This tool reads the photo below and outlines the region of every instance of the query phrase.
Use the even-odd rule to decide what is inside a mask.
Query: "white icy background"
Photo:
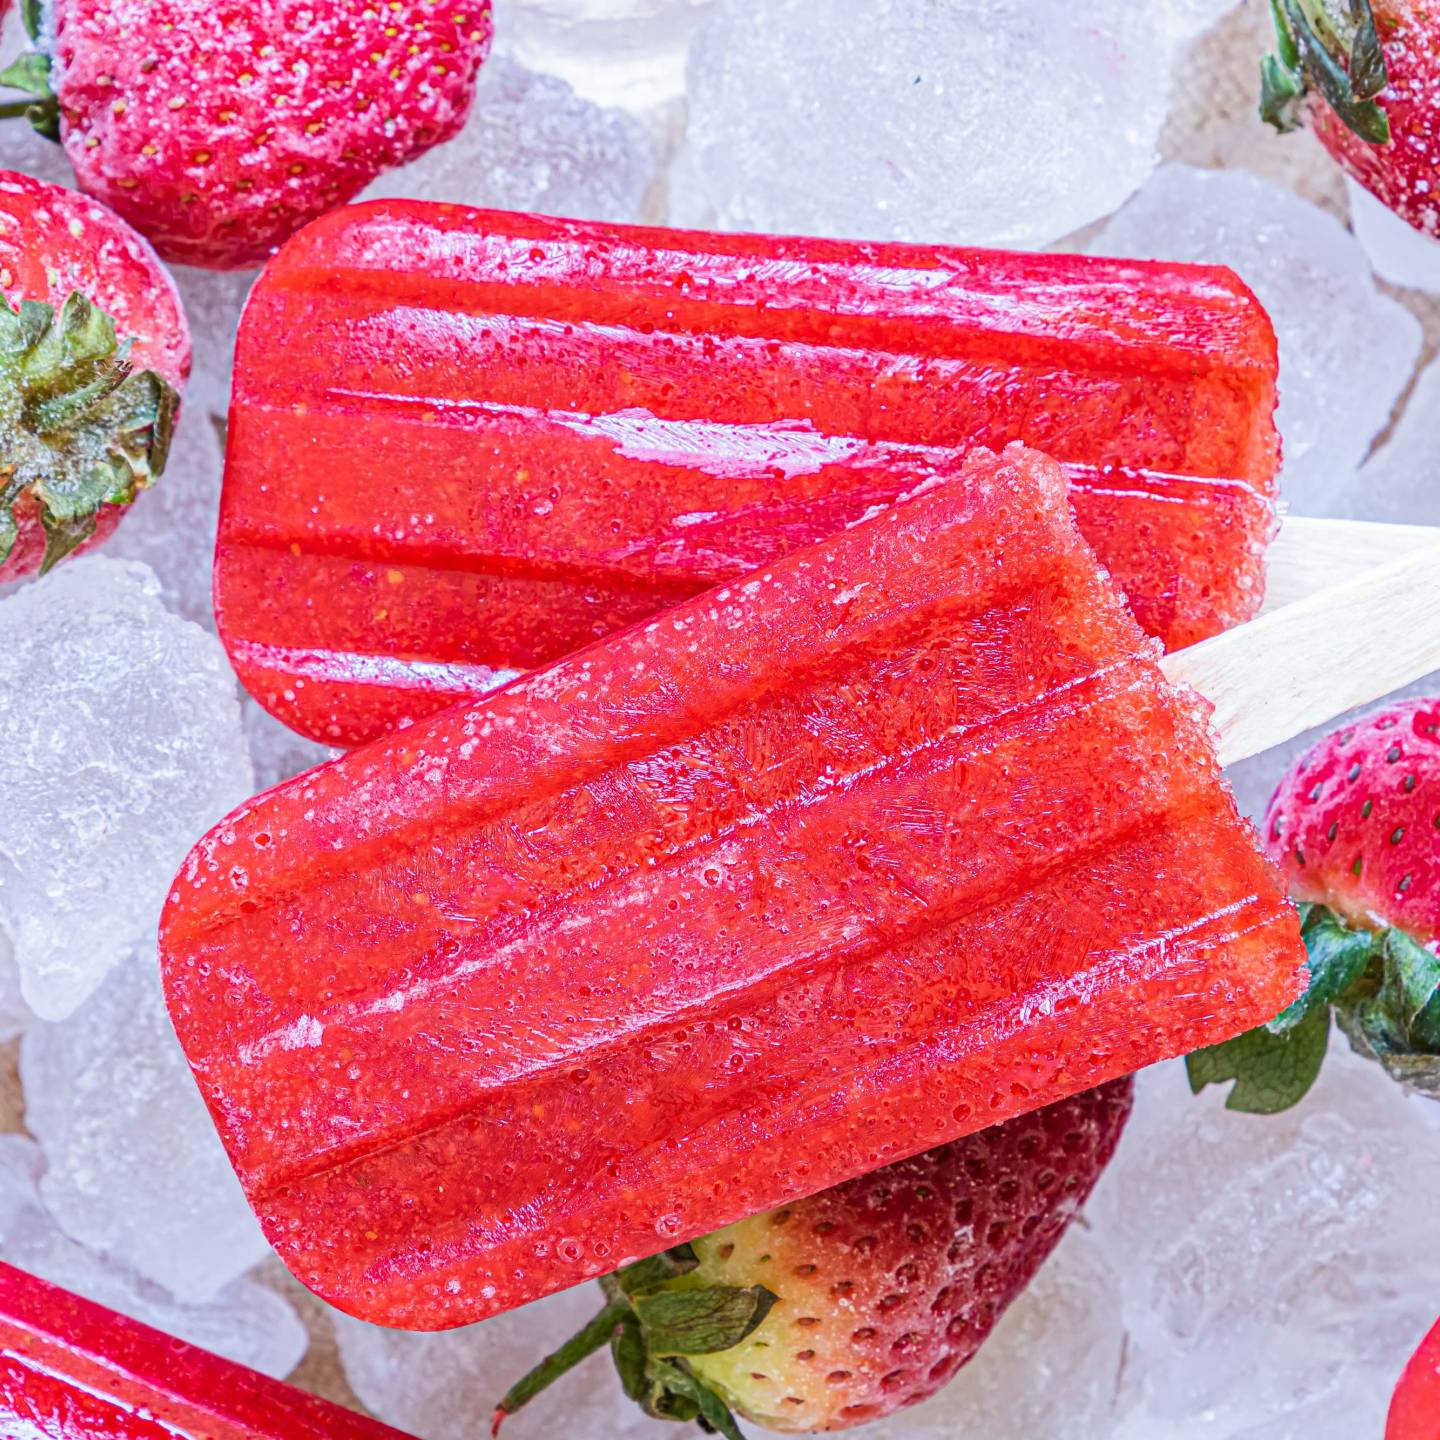
[[[369,192],[608,218],[1071,248],[1232,263],[1270,306],[1280,335],[1287,492],[1299,511],[1440,522],[1440,361],[1414,374],[1425,320],[1428,362],[1440,329],[1438,251],[1344,186],[1309,139],[1272,140],[1253,123],[1253,62],[1267,25],[1260,0],[1248,0],[1223,25],[1245,63],[1208,76],[1215,35],[1185,48],[1232,0],[1111,0],[1080,8],[1050,0],[498,0],[498,47],[464,135]],[[277,1375],[297,1363],[308,1342],[290,1300],[304,1310],[316,1347],[300,1378],[430,1440],[483,1434],[495,1397],[545,1348],[593,1309],[590,1287],[450,1336],[383,1333],[272,1287],[277,1271],[244,1207],[158,1004],[152,931],[171,868],[210,819],[254,787],[266,787],[328,756],[236,696],[212,636],[209,577],[234,331],[251,277],[177,272],[195,333],[196,367],[170,473],[135,509],[105,555],[0,596],[0,794],[0,1043],[18,1034],[25,1121],[38,1141],[0,1135],[0,1256]],[[1378,1434],[1394,1373],[1440,1304],[1440,1271],[1425,1223],[1440,1189],[1440,1106],[1407,1101],[1335,1038],[1326,1078],[1300,1109],[1273,1121],[1227,1114],[1218,1092],[1191,1099],[1177,1065],[1141,1077],[1137,1118],[1089,1213],[968,1370],[928,1406],[860,1432],[877,1440],[1346,1440]],[[630,1414],[602,1357],[506,1427],[515,1439],[635,1440],[687,1433]],[[67,180],[64,157],[18,125],[0,126],[0,166]],[[1300,741],[1235,769],[1241,805],[1256,815]],[[20,965],[50,1020],[38,1021],[19,993]],[[1219,163],[1256,173],[1201,174]],[[73,864],[77,852],[119,864]]]

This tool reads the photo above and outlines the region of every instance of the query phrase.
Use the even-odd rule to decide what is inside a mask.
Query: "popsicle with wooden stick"
[[[241,327],[215,576],[218,628],[245,687],[287,724],[328,744],[366,741],[827,536],[972,448],[1023,440],[1065,465],[1081,527],[1150,633],[1179,648],[1252,616],[1261,604],[1263,547],[1274,529],[1276,345],[1267,315],[1236,275],[1219,268],[1070,256],[641,229],[403,201],[339,210],[287,245],[255,287]]]
[[[1076,531],[1059,467],[1013,447],[815,546],[279,788],[232,815],[195,848],[177,880],[162,923],[163,966],[173,1020],[236,1169],[274,1246],[305,1284],[365,1319],[420,1329],[462,1324],[1145,1065],[1236,1034],[1275,1015],[1299,989],[1304,958],[1294,912],[1220,778],[1219,766],[1440,665],[1440,571],[1428,551],[1160,662]]]
[[[411,1440],[400,1432],[209,1353],[0,1262],[0,1434],[8,1440]]]

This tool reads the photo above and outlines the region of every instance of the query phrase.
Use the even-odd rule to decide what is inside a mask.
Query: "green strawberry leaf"
[[[651,1377],[655,1390],[647,1411],[658,1418],[669,1419],[698,1420],[703,1430],[723,1436],[727,1440],[746,1440],[728,1407],[712,1390],[697,1379],[680,1363],[658,1359],[651,1364]]]
[[[81,294],[72,293],[57,314],[50,305],[26,301],[13,310],[0,296],[0,453],[7,461],[0,469],[0,564],[10,554],[19,533],[13,507],[27,493],[38,501],[46,543],[42,569],[47,570],[94,534],[100,510],[107,505],[125,505],[163,473],[168,459],[179,401],[175,390],[154,371],[133,372],[129,343],[118,338],[113,320]]]
[[[23,53],[12,65],[0,71],[0,88],[18,90],[30,95],[46,99],[51,98],[51,64],[47,56],[34,51]]]
[[[1347,127],[1371,144],[1384,145],[1391,141],[1388,117],[1374,99],[1387,83],[1384,56],[1368,0],[1348,0],[1348,14],[1335,16],[1329,0],[1271,0],[1278,52],[1262,61],[1261,116],[1281,131],[1294,130],[1302,118],[1303,100],[1308,92],[1316,90]]]
[[[1327,1048],[1330,1023],[1328,1007],[1320,1006],[1309,1011],[1301,1020],[1278,1035],[1267,1027],[1256,1028],[1221,1044],[1195,1051],[1185,1059],[1192,1092],[1198,1093],[1208,1085],[1234,1081],[1225,1108],[1255,1114],[1274,1114],[1291,1107],[1309,1091],[1320,1071]]]
[[[1266,1027],[1274,1034],[1283,1034],[1298,1024],[1315,1008],[1332,1004],[1359,980],[1371,962],[1375,938],[1370,932],[1353,930],[1346,926],[1325,906],[1301,906],[1302,937],[1308,952],[1310,979],[1306,992]]]
[[[1384,976],[1379,998],[1395,1021],[1399,1030],[1408,1038],[1418,1017],[1440,993],[1440,957],[1416,942],[1402,931],[1393,928],[1383,932]]]
[[[1270,0],[1271,17],[1276,36],[1277,62],[1287,70],[1298,71],[1300,66],[1300,53],[1284,7],[1283,0]]]
[[[1287,66],[1276,55],[1265,55],[1261,62],[1261,97],[1259,109],[1260,118],[1282,134],[1291,133],[1303,125],[1303,101],[1307,92],[1301,72]]]
[[[629,1296],[653,1292],[675,1278],[690,1273],[698,1266],[698,1258],[690,1245],[684,1244],[643,1259],[624,1267],[613,1277],[622,1292]]]
[[[1352,12],[1358,11],[1357,23],[1350,49],[1348,69],[1352,90],[1362,100],[1373,100],[1388,84],[1388,72],[1373,13],[1366,0],[1352,0]]]
[[[1440,956],[1397,928],[1374,930],[1352,926],[1324,905],[1299,906],[1310,965],[1310,982],[1305,994],[1266,1026],[1186,1058],[1191,1085],[1196,1094],[1208,1084],[1235,1081],[1228,1108],[1271,1114],[1301,1099],[1317,1076],[1324,1058],[1330,1010],[1355,1051],[1381,1065],[1394,1079],[1424,1094],[1440,1097]]]
[[[612,1356],[626,1396],[633,1401],[642,1401],[646,1392],[646,1350],[640,1327],[634,1316],[628,1316],[614,1331],[611,1341]]]
[[[761,1324],[777,1299],[773,1293],[759,1285],[745,1288],[709,1285],[700,1287],[661,1290],[649,1295],[632,1297],[632,1304],[641,1326],[649,1353],[658,1358],[707,1354],[728,1350],[741,1342]]]
[[[21,0],[20,14],[27,33],[32,42],[37,42],[40,38],[44,17],[44,0]]]

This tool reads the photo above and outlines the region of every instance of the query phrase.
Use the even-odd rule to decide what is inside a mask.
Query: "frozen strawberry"
[[[1277,51],[1264,61],[1262,114],[1282,130],[1295,128],[1308,116],[1318,137],[1347,173],[1418,230],[1440,237],[1440,9],[1421,0],[1272,0],[1278,35]]]
[[[627,1393],[651,1414],[737,1435],[736,1414],[770,1429],[791,1432],[844,1429],[917,1403],[942,1387],[972,1356],[1057,1243],[1113,1154],[1130,1111],[1133,1085],[1122,1079],[724,1229],[621,1270],[601,1282],[608,1302],[594,1321],[511,1390],[496,1411],[495,1427],[586,1355],[608,1344]]]
[[[114,213],[92,198],[15,173],[0,171],[0,582],[45,568],[113,530],[128,503],[163,472],[172,425],[190,365],[190,338],[178,293],[150,246]]]
[[[490,0],[385,0],[334,0],[311,5],[272,0],[53,0],[53,23],[32,27],[38,48],[7,71],[6,83],[35,97],[27,112],[38,129],[61,137],[82,189],[104,200],[152,240],[165,259],[221,269],[257,265],[302,225],[352,198],[377,175],[454,136],[463,124],[492,31]]]
[[[1267,809],[1263,836],[1300,906],[1311,974],[1308,992],[1268,1026],[1190,1057],[1192,1084],[1236,1080],[1229,1104],[1234,1108],[1265,1111],[1284,1109],[1303,1095],[1318,1073],[1326,1050],[1331,1009],[1356,1050],[1380,1062],[1395,1079],[1425,1093],[1440,1095],[1440,822],[1440,697],[1391,704],[1332,732],[1301,758],[1282,779]]]
[[[1387,1421],[1385,1440],[1440,1440],[1440,1323],[1436,1324],[1408,1364],[1394,1393]]]

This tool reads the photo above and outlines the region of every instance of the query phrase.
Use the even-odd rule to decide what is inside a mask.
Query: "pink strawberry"
[[[100,541],[117,525],[125,506],[163,471],[171,429],[190,364],[190,337],[177,291],[149,245],[116,215],[94,199],[19,174],[0,171],[0,582],[48,567],[80,547]]]
[[[1388,1416],[1384,1440],[1440,1440],[1440,1322],[1436,1323],[1409,1362],[1395,1390]]]
[[[1422,1092],[1440,1095],[1440,805],[1440,698],[1391,704],[1332,732],[1301,758],[1283,778],[1268,808],[1263,828],[1266,842],[1300,906],[1312,977],[1306,994],[1267,1027],[1190,1057],[1192,1085],[1234,1080],[1233,1109],[1282,1110],[1306,1092],[1324,1061],[1331,1009],[1356,1050],[1378,1061],[1396,1078]]]
[[[1278,36],[1277,53],[1265,60],[1262,114],[1281,130],[1293,128],[1308,114],[1317,136],[1346,172],[1415,228],[1440,237],[1440,10],[1426,0],[1299,0],[1273,0]]]
[[[734,1412],[770,1429],[791,1432],[846,1429],[932,1396],[968,1361],[1055,1246],[1113,1154],[1132,1104],[1128,1078],[997,1126],[627,1267],[602,1282],[608,1303],[593,1323],[513,1388],[497,1409],[494,1427],[589,1353],[609,1344],[627,1393],[650,1413],[738,1436]]]
[[[166,260],[224,269],[258,265],[302,225],[352,198],[379,174],[456,135],[469,109],[478,67],[490,48],[491,0],[383,0],[53,0],[53,26],[39,27],[39,51],[8,71],[10,86],[32,92],[31,122],[61,137],[82,189],[103,199],[149,237]]]

